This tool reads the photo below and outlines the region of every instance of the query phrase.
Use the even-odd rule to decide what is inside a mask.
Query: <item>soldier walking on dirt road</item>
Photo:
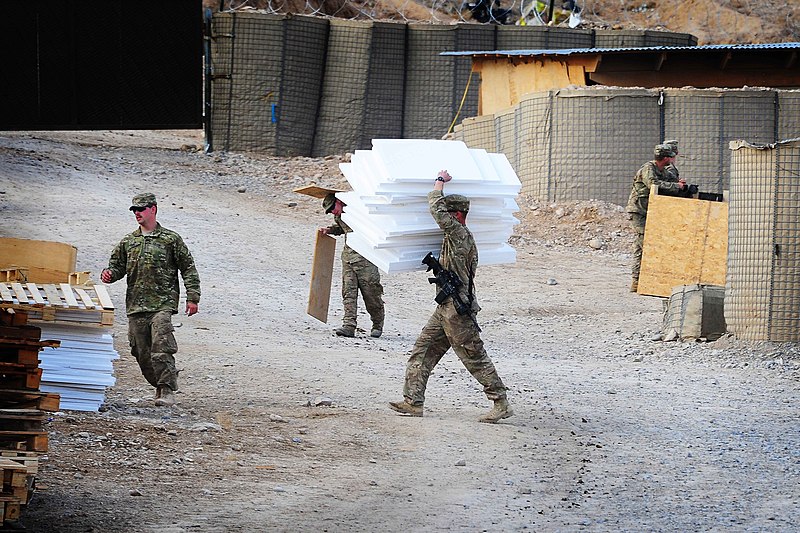
[[[451,346],[464,365],[483,386],[486,396],[495,403],[493,408],[478,420],[482,422],[495,423],[514,414],[507,400],[506,389],[485,349],[475,317],[480,308],[475,297],[474,278],[478,262],[478,251],[472,234],[466,226],[466,218],[470,205],[469,199],[459,194],[443,195],[444,184],[453,178],[445,169],[439,173],[434,184],[434,190],[427,194],[431,214],[444,233],[440,259],[441,267],[458,277],[461,283],[457,288],[457,293],[441,301],[416,341],[407,364],[403,394],[403,400],[389,403],[390,408],[402,414],[422,417],[427,382],[432,371]]]
[[[107,268],[102,271],[101,280],[105,283],[113,283],[127,275],[126,310],[129,322],[129,338],[132,354],[136,359],[145,378],[155,389],[155,405],[170,406],[175,403],[174,393],[178,388],[174,355],[177,351],[177,343],[174,337],[171,316],[177,314],[180,294],[178,275],[180,271],[187,294],[186,312],[189,317],[197,312],[201,293],[199,276],[192,256],[180,235],[163,227],[156,221],[157,209],[156,197],[151,192],[135,195],[129,209],[134,213],[139,228],[123,238],[113,251]]]

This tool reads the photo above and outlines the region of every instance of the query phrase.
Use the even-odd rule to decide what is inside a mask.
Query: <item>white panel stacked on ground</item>
[[[515,199],[521,188],[519,179],[505,156],[480,149],[470,149],[461,141],[399,139],[374,139],[372,150],[357,150],[349,163],[340,164],[340,168],[354,191],[336,194],[346,205],[342,219],[354,231],[347,236],[347,244],[386,273],[425,269],[421,262],[428,251],[438,255],[441,248],[442,232],[430,214],[427,196],[439,171],[446,169],[454,179],[445,185],[445,194],[462,194],[472,201],[466,224],[475,237],[480,265],[512,263],[516,262],[516,251],[507,243],[518,220],[512,215],[519,210]]]
[[[40,390],[46,392],[57,393],[61,395],[60,409],[65,410],[88,411],[97,411],[104,401],[106,388],[115,385],[112,361],[120,358],[114,347],[109,328],[95,326],[67,325],[41,322],[36,324],[41,330],[41,339],[60,340],[62,344],[57,348],[44,348],[40,353],[40,367],[42,371]]]

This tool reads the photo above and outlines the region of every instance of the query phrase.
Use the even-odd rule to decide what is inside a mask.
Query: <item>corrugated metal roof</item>
[[[747,50],[792,49],[800,49],[800,42],[790,42],[786,43],[744,44],[733,45],[729,44],[692,46],[667,46],[624,48],[587,48],[553,49],[505,50],[483,51],[443,52],[439,55],[446,56],[524,56],[547,55],[559,55],[563,56],[584,54],[654,52],[688,51],[692,52],[714,50],[724,51]]]

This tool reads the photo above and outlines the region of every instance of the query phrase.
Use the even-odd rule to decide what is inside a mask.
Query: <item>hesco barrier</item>
[[[594,35],[594,47],[599,48],[631,48],[659,46],[693,46],[697,45],[697,38],[689,34],[654,31],[650,30],[595,30]]]
[[[213,149],[263,151],[276,155],[310,155],[313,144],[313,133],[319,108],[329,21],[312,17],[294,17],[249,13],[230,12],[214,14],[212,30],[212,106],[211,121]]]
[[[664,91],[664,139],[679,139],[679,161],[680,172],[699,186],[701,190],[719,193],[728,188],[727,183],[729,174],[730,156],[727,145],[730,140],[746,138],[756,143],[770,143],[778,139],[776,128],[776,113],[777,91],[764,89],[721,90],[705,89],[669,89]]]
[[[732,156],[730,187],[728,251],[725,308],[725,316],[729,331],[741,339],[782,342],[796,342],[800,340],[800,279],[797,274],[800,270],[800,217],[798,207],[800,192],[800,138],[769,145],[756,145],[741,141],[730,142]]]
[[[800,137],[800,90],[789,90],[785,91],[781,90],[778,94],[778,139],[787,139]]]
[[[404,106],[403,138],[442,138],[458,113],[463,117],[476,116],[478,108],[478,80],[473,84],[470,78],[471,68],[471,57],[440,56],[443,51],[488,50],[495,46],[495,32],[493,26],[464,24],[444,26],[409,24],[407,28],[408,44]],[[466,88],[467,92],[464,104],[459,113],[459,106]]]
[[[497,142],[493,148],[487,145],[483,131],[485,122],[472,119],[462,121],[459,135],[468,146],[506,153],[520,178],[523,192],[545,201],[567,201],[597,199],[623,205],[627,203],[633,176],[642,164],[652,159],[654,146],[666,139],[678,139],[679,155],[676,164],[683,178],[698,185],[702,192],[721,193],[728,188],[730,172],[730,153],[727,142],[748,136],[758,143],[772,143],[780,137],[800,137],[800,92],[763,89],[666,89],[668,90],[592,87],[530,93],[511,109],[495,115],[494,125]]]
[[[226,150],[232,147],[243,150],[264,149],[275,152],[277,123],[272,118],[271,106],[277,106],[278,88],[280,82],[283,34],[283,18],[276,16],[257,16],[251,14],[214,15],[212,47],[213,65],[210,96],[214,105],[211,117],[211,126],[214,141],[220,149]]]
[[[560,201],[579,197],[619,203],[627,202],[633,175],[630,168],[638,169],[644,162],[653,158],[653,146],[659,142],[659,118],[657,93],[649,93],[643,90],[629,90],[598,89],[593,91],[570,90],[558,91],[553,100],[549,181],[553,198]]]
[[[594,44],[594,32],[590,30],[584,30],[542,26],[538,27],[512,26],[501,25],[496,27],[497,37],[497,50],[554,49],[581,48],[592,48]],[[537,31],[529,31],[535,27]]]
[[[404,25],[395,23],[365,22],[332,19],[330,23],[327,52],[319,115],[317,119],[312,156],[319,156],[350,151],[356,149],[369,149],[371,138],[397,138],[402,136],[402,104],[406,40]],[[395,50],[393,54],[380,53],[388,50]]]
[[[454,123],[478,115],[479,76],[472,74],[470,57],[439,56],[444,51],[484,51],[527,48],[588,48],[594,46],[598,34],[592,30],[576,30],[538,26],[520,27],[474,24],[442,25],[347,21],[307,16],[282,16],[250,11],[213,13],[211,28],[210,150],[260,151],[273,155],[319,156],[367,148],[372,138],[442,138]],[[635,32],[624,39],[636,38],[637,46],[697,44],[693,35],[662,32]]]

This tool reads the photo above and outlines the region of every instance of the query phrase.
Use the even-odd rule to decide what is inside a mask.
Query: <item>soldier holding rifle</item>
[[[453,194],[445,196],[443,192],[444,184],[453,179],[446,170],[441,170],[434,184],[434,190],[427,194],[432,216],[444,233],[439,265],[428,264],[429,270],[433,268],[440,291],[436,299],[438,306],[417,339],[407,364],[402,401],[388,403],[392,410],[405,415],[422,417],[428,378],[436,365],[451,347],[464,365],[483,386],[486,396],[495,403],[493,408],[478,420],[482,422],[495,423],[514,414],[507,400],[506,389],[484,347],[478,326],[474,316],[480,309],[475,297],[474,277],[478,261],[478,251],[473,236],[466,226],[466,218],[470,205],[469,199],[461,195]],[[457,281],[447,288],[441,283],[449,279]],[[448,271],[449,275],[443,276],[435,271],[440,268]]]

